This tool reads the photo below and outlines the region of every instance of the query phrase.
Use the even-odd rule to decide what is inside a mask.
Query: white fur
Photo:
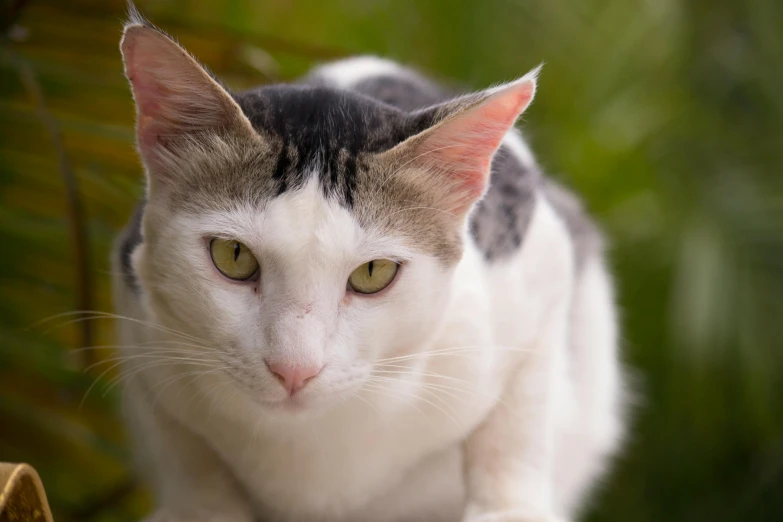
[[[395,62],[385,59],[372,56],[357,56],[329,63],[321,66],[313,71],[316,75],[324,77],[337,88],[349,89],[365,79],[377,76],[390,75],[402,75],[409,74],[408,70]]]
[[[617,359],[617,329],[610,281],[600,258],[589,259],[577,278],[573,248],[564,224],[543,196],[539,196],[522,248],[509,259],[488,265],[466,235],[466,253],[453,271],[444,269],[439,261],[394,239],[361,228],[347,209],[323,198],[315,180],[302,189],[284,194],[261,209],[237,206],[232,212],[186,217],[151,199],[145,217],[145,230],[155,230],[135,252],[132,260],[143,290],[139,298],[116,281],[118,311],[143,323],[125,323],[119,333],[128,358],[127,410],[144,470],[156,485],[159,509],[156,520],[251,521],[255,515],[267,520],[426,521],[552,520],[572,517],[620,437],[620,377]],[[204,237],[224,236],[244,242],[263,266],[260,286],[229,282],[212,267]],[[345,283],[352,269],[376,257],[404,262],[397,279],[383,296],[346,296]],[[264,364],[264,359],[293,364],[325,366],[323,372],[298,394],[295,409]],[[384,60],[364,58],[329,66],[346,88],[363,75],[400,67]],[[520,136],[511,132],[505,141],[523,161],[535,161]]]

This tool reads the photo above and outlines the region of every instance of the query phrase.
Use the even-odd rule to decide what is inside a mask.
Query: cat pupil
[[[373,265],[374,261],[370,261],[368,264],[368,269],[369,275],[371,278],[373,270]]]
[[[236,262],[239,256],[241,249],[240,245],[239,243],[235,243],[234,248],[234,261]]]

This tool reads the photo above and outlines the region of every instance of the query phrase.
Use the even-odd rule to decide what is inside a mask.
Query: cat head
[[[230,93],[174,40],[136,15],[125,28],[121,48],[137,111],[137,147],[147,174],[147,202],[142,225],[143,241],[131,257],[147,306],[156,322],[201,339],[225,365],[225,372],[257,401],[272,408],[322,404],[354,391],[364,383],[379,360],[422,350],[438,326],[449,299],[454,270],[462,256],[469,212],[487,189],[491,161],[504,136],[534,96],[535,71],[517,81],[410,113],[344,90],[298,85],[268,86],[242,93]]]

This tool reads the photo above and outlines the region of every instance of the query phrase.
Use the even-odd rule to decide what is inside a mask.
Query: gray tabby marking
[[[545,196],[556,212],[564,221],[574,245],[576,264],[577,270],[581,269],[587,259],[600,254],[604,247],[604,242],[602,234],[596,225],[588,215],[581,202],[572,192],[550,179],[543,179],[542,188]]]

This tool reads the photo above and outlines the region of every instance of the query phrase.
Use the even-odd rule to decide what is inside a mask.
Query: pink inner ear
[[[460,192],[454,210],[463,211],[483,195],[487,185],[491,161],[503,138],[532,99],[535,89],[534,79],[524,79],[498,89],[477,105],[448,119],[435,128],[431,132],[417,148],[420,163],[429,168],[444,172],[452,181],[456,181],[456,190]]]
[[[159,136],[163,133],[170,132],[176,124],[171,117],[176,118],[176,107],[171,107],[170,92],[164,85],[165,76],[175,76],[180,62],[187,58],[164,36],[149,28],[139,26],[129,28],[124,37],[122,44],[126,73],[132,88],[137,109],[137,137],[140,150],[147,160],[152,159],[151,151],[158,143]]]
[[[132,87],[139,115],[145,115],[150,116],[160,111],[159,101],[166,96],[159,77],[160,71],[166,65],[160,62],[161,54],[165,54],[166,48],[171,44],[161,41],[163,37],[156,34],[145,34],[153,31],[142,27],[137,30],[130,29],[123,39],[122,48],[125,64],[126,74]]]
[[[195,130],[224,126],[231,121],[233,107],[229,96],[208,74],[201,66],[173,41],[154,29],[140,25],[127,28],[122,43],[122,50],[125,62],[126,73],[132,88],[137,107],[137,137],[140,151],[147,162],[156,160],[155,150],[162,136],[173,136]]]

